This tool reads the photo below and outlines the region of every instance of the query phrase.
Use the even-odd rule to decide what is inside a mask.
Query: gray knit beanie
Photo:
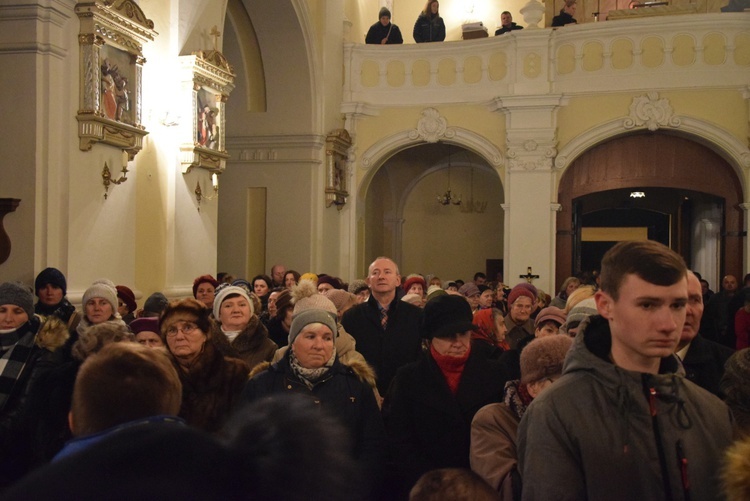
[[[563,330],[567,331],[568,328],[575,328],[580,322],[589,317],[594,315],[598,315],[595,299],[592,297],[581,301],[572,308],[568,313],[564,324],[563,325]]]
[[[0,285],[0,305],[4,305],[8,304],[18,306],[22,308],[27,314],[30,321],[34,317],[34,299],[33,292],[30,287],[18,282],[5,282]]]
[[[222,302],[230,295],[238,295],[246,299],[250,308],[251,315],[255,315],[255,309],[254,304],[245,288],[240,286],[231,285],[220,289],[215,296],[213,306],[213,310],[214,318],[218,320],[220,317],[220,311]]]
[[[318,293],[313,283],[305,280],[292,288],[292,294],[294,306],[293,313],[295,317],[302,312],[307,310],[314,309],[324,310],[332,314],[336,317],[338,311],[335,304],[323,294]],[[337,332],[334,329],[334,334]]]
[[[117,316],[118,308],[118,302],[116,286],[110,279],[100,279],[93,282],[91,286],[85,291],[82,300],[82,304],[85,306],[91,298],[101,298],[107,301],[112,307],[112,314]]]
[[[289,333],[288,344],[291,346],[304,327],[313,323],[320,323],[326,325],[331,331],[335,339],[337,332],[337,325],[336,316],[328,311],[320,309],[307,309],[294,315]]]

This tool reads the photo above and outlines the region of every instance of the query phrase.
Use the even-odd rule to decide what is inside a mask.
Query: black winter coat
[[[401,368],[394,379],[383,405],[383,415],[389,442],[389,461],[392,472],[391,481],[401,486],[395,490],[404,495],[423,473],[433,469],[450,467],[469,468],[470,426],[475,413],[484,405],[502,401],[504,386],[508,378],[504,368],[496,362],[488,360],[479,352],[472,350],[467,361],[455,397],[451,392],[444,376],[429,352],[423,353],[418,361]]]
[[[352,444],[352,456],[359,464],[366,488],[362,494],[369,494],[370,489],[379,482],[384,460],[386,443],[383,423],[372,387],[367,381],[373,381],[372,369],[364,363],[358,361],[345,366],[337,358],[328,373],[310,389],[292,372],[288,350],[284,357],[274,364],[263,364],[256,367],[242,394],[245,401],[252,402],[268,396],[283,394],[292,394],[299,395],[338,419],[349,431]]]
[[[718,396],[724,398],[719,383],[724,373],[724,366],[727,360],[735,351],[720,344],[708,340],[704,338],[699,334],[693,339],[682,363],[685,370],[685,377],[692,382]]]
[[[413,35],[415,42],[419,43],[428,42],[436,42],[445,40],[446,32],[445,25],[442,17],[438,16],[432,17],[428,15],[420,14],[414,26]]]
[[[370,27],[366,36],[365,43],[368,44],[380,44],[383,39],[387,38],[387,44],[403,44],[403,40],[402,35],[398,26],[391,23],[383,27],[382,23],[377,22]]]
[[[399,368],[416,360],[421,352],[421,340],[419,332],[422,312],[420,308],[394,298],[389,307],[387,330],[382,329],[377,300],[371,295],[368,301],[349,309],[344,315],[341,322],[346,331],[354,337],[357,350],[375,370],[377,379],[377,388],[381,395],[385,394],[394,375]]]

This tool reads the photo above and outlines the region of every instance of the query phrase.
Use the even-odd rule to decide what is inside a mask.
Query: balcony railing
[[[658,89],[731,88],[750,86],[750,12],[678,15],[628,19],[568,26],[555,30],[544,28],[523,30],[484,39],[398,46],[372,46],[346,43],[344,58],[345,70],[344,105],[358,103],[380,106],[404,106],[443,103],[481,103],[499,96],[525,96],[563,93],[569,95],[584,93]]]

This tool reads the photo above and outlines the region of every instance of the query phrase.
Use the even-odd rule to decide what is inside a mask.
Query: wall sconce
[[[202,200],[210,201],[218,198],[219,186],[218,181],[218,177],[217,173],[212,173],[211,178],[212,185],[214,194],[210,196],[204,195],[200,185],[199,181],[196,182],[196,187],[194,191],[198,205],[198,211],[200,211],[200,205]]]
[[[120,185],[128,180],[127,175],[128,171],[127,167],[128,165],[129,155],[127,151],[123,150],[123,155],[122,160],[123,164],[121,177],[117,179],[112,179],[112,176],[106,161],[101,175],[103,180],[103,184],[105,188],[105,193],[104,195],[105,201],[108,197],[108,191],[110,184]]]

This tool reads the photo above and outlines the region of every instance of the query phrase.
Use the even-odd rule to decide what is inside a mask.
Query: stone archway
[[[667,188],[689,190],[707,194],[724,200],[724,208],[719,256],[720,267],[719,274],[727,272],[739,273],[743,270],[744,216],[741,206],[743,201],[742,184],[733,166],[711,149],[690,139],[662,133],[639,133],[613,139],[591,148],[574,160],[563,175],[557,191],[562,210],[557,219],[556,284],[560,284],[567,276],[580,271],[572,268],[573,247],[579,228],[574,227],[573,217],[574,211],[573,200],[588,194],[624,188]],[[679,244],[675,242],[672,247],[679,251]]]

